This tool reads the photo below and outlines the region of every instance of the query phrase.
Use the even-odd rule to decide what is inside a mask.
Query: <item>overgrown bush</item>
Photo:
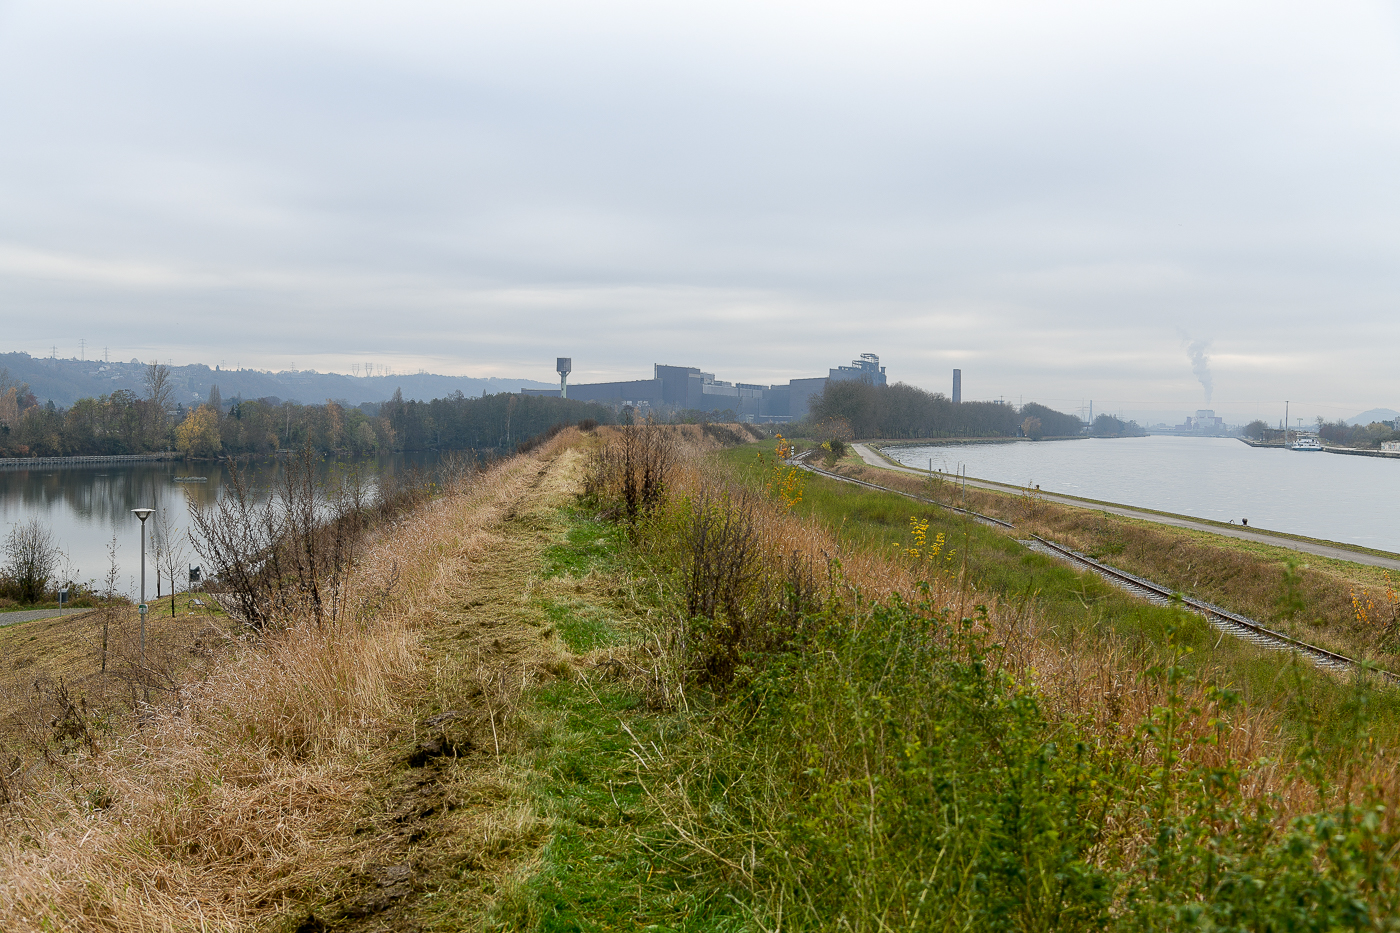
[[[830,601],[806,629],[810,637],[790,650],[762,657],[745,689],[720,706],[707,729],[674,753],[679,773],[669,818],[680,828],[686,867],[720,887],[739,882],[759,915],[788,929],[1161,930],[1396,930],[1399,832],[1379,789],[1351,787],[1338,802],[1284,821],[1281,799],[1248,792],[1245,785],[1271,763],[1240,762],[1214,753],[1231,727],[1234,694],[1190,682],[1178,666],[1154,672],[1164,698],[1146,721],[1122,738],[1098,736],[1044,715],[1036,689],[1012,674],[981,619],[956,619],[930,602],[915,606],[897,599],[860,611],[851,602]],[[1306,751],[1297,777],[1312,783],[1319,802],[1339,797]],[[1362,759],[1349,771],[1361,778],[1373,764]]]
[[[644,424],[625,424],[610,440],[592,451],[585,481],[585,496],[597,503],[614,502],[631,525],[635,526],[639,518],[652,513],[663,500],[669,476],[676,464],[676,454],[673,441],[665,429],[649,418]]]
[[[722,690],[730,685],[740,667],[754,655],[784,649],[797,637],[808,614],[820,604],[811,563],[795,553],[776,567],[763,559],[757,511],[773,506],[742,490],[704,490],[696,497],[683,503],[679,511],[680,586],[684,603],[683,625],[689,634],[686,666],[703,684]]]
[[[515,453],[522,454],[531,452],[557,436],[563,431],[572,425],[568,422],[556,422],[544,431],[521,441],[515,448]],[[597,424],[595,419],[584,419],[591,422],[595,428]]]
[[[3,550],[5,563],[0,572],[0,585],[3,589],[3,594],[23,604],[33,604],[42,601],[47,594],[57,568],[61,553],[54,541],[50,530],[35,517],[25,523],[14,526],[4,541]]]
[[[300,611],[306,613],[317,625],[341,619],[349,609],[342,597],[365,531],[374,523],[390,520],[422,505],[440,488],[428,473],[413,469],[381,475],[376,491],[362,466],[334,470],[326,484],[316,480],[316,454],[307,447],[286,462],[276,483],[266,497],[251,487],[247,473],[231,463],[229,487],[214,503],[204,508],[190,501],[191,541],[212,575],[205,589],[225,594],[245,623],[260,629]],[[448,459],[443,472],[457,482],[470,475],[473,465],[464,459]]]

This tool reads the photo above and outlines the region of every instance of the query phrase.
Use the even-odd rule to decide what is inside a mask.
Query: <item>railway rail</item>
[[[953,506],[900,490],[856,479],[818,468],[806,462],[805,458],[810,455],[811,451],[804,451],[793,458],[790,462],[804,470],[839,481],[881,491],[893,493],[913,500],[929,504],[961,514],[966,515],[984,524],[1011,529],[1016,527],[1011,523],[970,510]]]
[[[1400,675],[1361,662],[1270,629],[1246,617],[1206,602],[1172,591],[1153,582],[1118,569],[1033,534],[1029,543],[1034,548],[1090,570],[1117,586],[1160,605],[1178,602],[1203,617],[1218,630],[1267,649],[1298,652],[1320,668],[1341,672],[1348,672],[1366,668],[1391,685],[1400,685]]]
[[[1400,686],[1400,675],[1361,662],[1270,629],[1249,618],[1214,605],[1173,591],[1154,582],[1108,565],[1034,534],[1022,543],[1033,549],[1090,570],[1118,587],[1158,605],[1166,605],[1176,602],[1202,616],[1217,630],[1266,649],[1297,652],[1322,669],[1342,673],[1366,669],[1390,685]],[[812,452],[808,451],[794,457],[792,462],[803,469],[835,480],[899,495],[966,515],[988,525],[1011,529],[1016,527],[1009,522],[895,489],[841,475],[812,466],[804,460]]]

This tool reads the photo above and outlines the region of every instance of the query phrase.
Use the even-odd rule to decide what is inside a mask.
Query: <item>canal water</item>
[[[108,546],[115,536],[118,548],[118,590],[134,597],[139,590],[140,523],[130,510],[141,506],[159,510],[147,523],[147,598],[154,598],[156,590],[149,549],[152,526],[163,514],[178,536],[189,530],[189,505],[207,506],[226,492],[231,478],[226,463],[137,461],[75,468],[51,468],[31,470],[0,469],[0,537],[7,537],[14,526],[38,518],[47,527],[63,553],[64,579],[97,584],[104,580],[109,568]],[[431,470],[437,466],[437,453],[388,455],[354,459],[323,459],[317,465],[324,481],[336,470],[360,468],[374,482],[382,475],[411,468]],[[283,464],[277,461],[262,461],[250,465],[251,486],[263,497],[278,477]],[[202,563],[187,543],[188,564]],[[176,480],[202,478],[205,482],[181,482]]]
[[[1400,553],[1400,460],[1251,447],[1235,439],[1150,436],[1139,438],[1097,439],[889,448],[886,453],[906,465],[954,474],[964,467],[970,477],[1084,497],[1220,521],[1248,519],[1248,525]]]

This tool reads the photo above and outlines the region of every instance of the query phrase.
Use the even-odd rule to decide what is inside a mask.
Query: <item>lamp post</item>
[[[131,511],[137,516],[141,523],[140,603],[138,608],[140,619],[140,644],[141,664],[143,672],[146,664],[146,653],[145,649],[146,635],[146,618],[147,610],[145,585],[145,521],[156,511],[152,508],[138,508]],[[145,697],[149,702],[149,693]]]

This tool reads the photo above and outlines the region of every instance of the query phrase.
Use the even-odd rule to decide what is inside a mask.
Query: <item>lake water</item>
[[[66,579],[80,582],[105,580],[109,564],[107,549],[115,534],[118,546],[118,590],[133,597],[138,594],[140,565],[140,522],[130,510],[139,507],[153,507],[166,513],[172,528],[184,533],[189,527],[188,502],[207,505],[223,494],[230,481],[226,463],[147,461],[67,469],[0,470],[0,536],[8,536],[12,527],[37,516],[50,530],[67,563]],[[431,470],[437,463],[437,454],[399,454],[352,460],[322,460],[318,467],[324,478],[336,467],[360,463],[376,476],[414,466]],[[264,493],[282,470],[279,462],[257,462],[251,468],[252,486]],[[151,527],[160,515],[147,520],[147,597],[152,600],[156,593],[154,569],[150,561]],[[177,477],[206,477],[203,483],[176,482]],[[202,563],[187,544],[188,563]]]
[[[1400,460],[1316,453],[1301,453],[1279,448],[1253,448],[1235,439],[1150,436],[1141,438],[1102,439],[892,448],[885,452],[905,465],[954,473],[964,466],[969,477],[1023,486],[1039,485],[1043,490],[1221,521],[1248,519],[1249,525],[1400,553]]]

